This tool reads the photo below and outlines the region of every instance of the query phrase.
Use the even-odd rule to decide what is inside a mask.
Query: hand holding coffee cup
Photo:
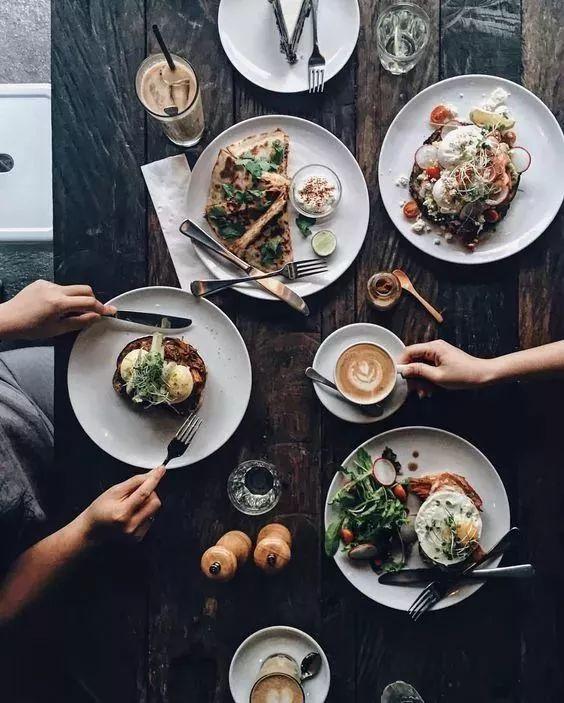
[[[382,346],[371,342],[360,342],[348,347],[340,354],[335,367],[335,384],[342,395],[352,403],[362,406],[372,405],[380,403],[390,396],[396,385],[398,373],[394,359]]]

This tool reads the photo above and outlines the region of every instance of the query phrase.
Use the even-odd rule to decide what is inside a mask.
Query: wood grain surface
[[[406,615],[372,603],[352,588],[322,551],[324,499],[335,465],[376,430],[347,424],[325,412],[303,374],[321,341],[341,326],[360,320],[386,325],[407,343],[441,337],[478,355],[491,356],[563,338],[564,251],[562,214],[528,250],[496,265],[463,268],[430,259],[397,234],[383,207],[378,189],[377,168],[381,142],[396,112],[423,88],[442,78],[465,73],[489,73],[520,82],[537,94],[562,122],[564,98],[560,69],[564,53],[563,6],[558,0],[422,0],[431,20],[431,41],[424,59],[407,76],[392,76],[381,69],[376,50],[376,19],[384,2],[361,0],[361,32],[355,54],[321,96],[281,96],[257,88],[232,69],[220,45],[217,29],[218,0],[59,0],[53,3],[53,121],[56,260],[60,283],[87,279],[105,296],[147,284],[178,284],[139,170],[141,164],[179,152],[144,114],[132,87],[137,65],[156,45],[148,30],[157,21],[172,50],[191,59],[201,80],[207,125],[203,143],[186,154],[192,165],[206,143],[235,122],[260,114],[293,114],[315,121],[336,134],[357,157],[368,183],[371,208],[368,236],[356,263],[334,284],[311,300],[312,315],[306,321],[280,305],[257,303],[230,290],[216,299],[242,333],[251,355],[254,380],[251,402],[243,424],[224,448],[195,468],[170,473],[160,490],[163,508],[146,542],[132,550],[116,546],[93,555],[50,600],[47,618],[51,625],[39,671],[49,671],[50,688],[11,700],[169,703],[223,703],[231,700],[226,674],[234,649],[252,631],[271,624],[293,624],[318,638],[329,658],[333,677],[329,702],[373,703],[387,683],[398,678],[413,682],[428,703],[530,703],[564,698],[564,677],[556,651],[564,636],[561,497],[563,490],[562,383],[516,385],[476,392],[440,394],[425,403],[413,398],[375,431],[411,424],[443,427],[471,440],[494,462],[509,493],[513,524],[520,525],[525,537],[510,558],[534,563],[540,575],[531,586],[491,584],[465,602],[414,625]],[[288,570],[273,580],[248,567],[228,587],[204,580],[199,571],[199,555],[227,529],[242,529],[254,536],[265,520],[247,519],[230,507],[225,488],[228,473],[241,459],[269,458],[281,471],[285,492],[273,516],[289,525],[294,533],[295,556]],[[103,489],[132,471],[107,456],[84,435],[69,406],[65,369],[71,343],[63,341],[57,349],[56,418],[57,482],[52,512],[58,524],[71,518]],[[372,271],[404,268],[420,291],[444,310],[446,323],[439,328],[415,302],[407,298],[387,316],[366,306],[365,286]]]

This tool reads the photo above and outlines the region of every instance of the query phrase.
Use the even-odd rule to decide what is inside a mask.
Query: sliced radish
[[[513,165],[518,173],[522,173],[526,171],[529,167],[531,162],[531,155],[525,148],[521,147],[513,147],[509,152],[509,156]]]
[[[415,153],[415,162],[421,169],[425,169],[429,167],[437,164],[438,152],[437,148],[429,144],[424,144]]]
[[[373,468],[373,475],[376,481],[383,486],[391,486],[396,480],[397,472],[395,467],[392,462],[387,459],[380,457],[374,461]]]
[[[349,558],[355,560],[367,560],[375,558],[378,554],[378,549],[374,544],[368,543],[363,543],[365,544],[360,544],[352,548],[348,553]]]
[[[441,132],[441,139],[444,139],[447,134],[452,131],[462,126],[462,123],[457,120],[450,120],[442,127]]]
[[[491,165],[485,167],[482,173],[483,178],[486,182],[491,183],[495,180],[497,175],[495,167]]]
[[[489,198],[484,202],[490,206],[495,206],[500,204],[505,201],[509,193],[509,187],[504,186],[495,194],[491,194]]]

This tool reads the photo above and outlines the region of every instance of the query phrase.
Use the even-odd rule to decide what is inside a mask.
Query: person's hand
[[[398,370],[417,391],[420,397],[430,396],[433,385],[448,389],[463,389],[483,385],[487,383],[491,375],[491,366],[493,360],[477,358],[442,340],[438,340],[427,343],[417,344],[407,347],[398,361]]]
[[[46,338],[72,331],[79,330],[95,321],[103,314],[115,314],[115,308],[101,303],[96,299],[90,286],[86,285],[76,285],[62,286],[43,280],[39,280],[29,285],[8,301],[0,305],[0,337],[7,338],[34,339]]]
[[[150,528],[155,515],[162,505],[156,493],[155,489],[166,472],[164,467],[160,466],[145,474],[136,475],[125,481],[111,487],[102,494],[77,518],[84,532],[85,539],[90,542],[96,542],[113,539],[128,538],[137,541],[142,540]]]

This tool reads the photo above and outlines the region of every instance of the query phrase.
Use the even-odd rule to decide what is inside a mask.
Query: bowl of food
[[[317,164],[312,164],[299,169],[293,176],[290,187],[290,198],[293,206],[303,216],[317,219],[327,217],[333,213],[338,206],[341,198],[342,188],[340,180],[336,173],[329,167]]]

